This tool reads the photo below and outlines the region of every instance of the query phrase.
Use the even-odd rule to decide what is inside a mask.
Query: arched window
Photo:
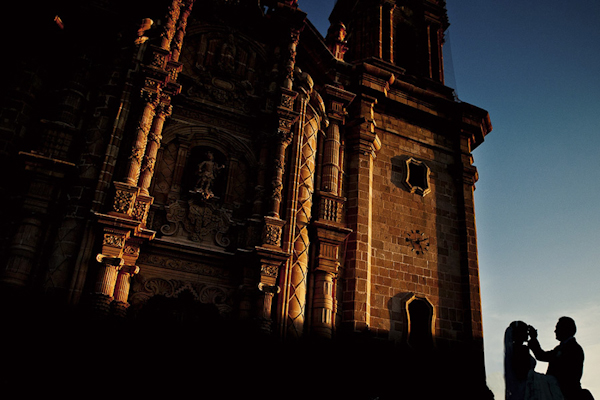
[[[425,350],[433,347],[433,306],[427,299],[414,296],[406,303],[406,310],[408,318],[408,337],[407,341],[410,346],[418,350]]]

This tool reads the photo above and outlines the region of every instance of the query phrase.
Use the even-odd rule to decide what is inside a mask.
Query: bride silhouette
[[[505,376],[505,388],[506,400],[564,400],[556,379],[552,376],[541,374],[534,371],[536,360],[531,355],[527,346],[529,326],[522,321],[513,321],[505,331],[504,344],[505,356],[504,360]]]

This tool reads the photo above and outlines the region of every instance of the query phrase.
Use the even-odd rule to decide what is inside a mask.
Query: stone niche
[[[152,195],[156,198],[152,210],[152,229],[157,232],[157,239],[169,242],[183,242],[190,246],[227,250],[235,249],[244,243],[246,221],[249,217],[253,201],[254,183],[251,179],[252,164],[251,153],[239,140],[228,134],[211,128],[198,127],[184,135],[176,133],[166,135],[168,140],[159,156]]]

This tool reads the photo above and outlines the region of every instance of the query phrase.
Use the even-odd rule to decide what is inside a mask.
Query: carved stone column
[[[110,310],[110,305],[113,299],[118,273],[124,265],[134,266],[139,254],[139,247],[141,243],[154,237],[154,232],[141,228],[139,222],[133,219],[123,217],[117,213],[113,215],[97,214],[99,226],[103,226],[102,246],[101,253],[97,255],[96,259],[100,264],[93,294],[92,309],[100,315],[107,315]]]
[[[115,293],[114,311],[121,315],[126,311],[130,277],[137,271],[136,263],[141,242],[154,239],[155,232],[146,229],[146,219],[153,200],[148,191],[152,180],[157,153],[160,148],[163,125],[171,110],[170,104],[172,97],[180,92],[181,86],[176,82],[181,66],[178,59],[188,19],[194,0],[173,0],[170,4],[161,35],[159,46],[149,45],[146,51],[151,52],[144,57],[150,62],[140,65],[139,71],[143,81],[141,92],[142,111],[137,122],[132,149],[125,166],[125,175],[122,182],[114,182],[115,192],[112,208],[105,214],[96,211],[98,222],[104,232],[101,254],[97,258],[101,264],[95,290],[96,308],[100,313],[106,314]]]
[[[145,151],[147,142],[147,138],[150,130],[155,113],[155,109],[158,103],[158,93],[154,90],[150,90],[147,88],[142,89],[142,98],[145,104],[141,117],[140,117],[136,131],[136,138],[132,148],[127,167],[127,171],[125,177],[125,183],[132,186],[136,186],[137,184],[139,175],[141,171],[142,161]]]
[[[277,126],[276,136],[277,142],[273,157],[275,168],[272,184],[272,196],[271,205],[268,215],[279,218],[283,186],[283,176],[285,164],[285,150],[292,140],[291,128],[298,118],[298,113],[294,111],[294,105],[298,93],[293,91],[294,73],[296,66],[296,51],[306,15],[295,7],[280,7],[275,14],[285,28],[282,29],[281,35],[289,35],[278,48],[284,48],[288,51],[282,51],[282,63],[285,69],[280,73],[277,62],[272,69],[276,76],[272,86],[279,87],[276,112]]]
[[[272,310],[273,299],[274,295],[280,291],[279,287],[275,285],[266,285],[262,283],[259,283],[258,288],[260,293],[259,293],[257,305],[259,330],[267,334],[271,334],[273,330]]]
[[[312,307],[312,334],[320,337],[331,338],[333,333],[334,294],[334,282],[335,274],[324,270],[316,270],[314,277],[314,289]]]
[[[335,328],[336,303],[337,277],[340,265],[339,257],[341,244],[352,231],[345,226],[343,219],[345,198],[341,197],[340,177],[342,173],[341,133],[340,128],[345,123],[346,107],[354,99],[355,95],[340,88],[327,85],[323,91],[329,123],[327,130],[323,148],[322,167],[322,178],[318,198],[317,219],[312,225],[314,233],[314,241],[317,247],[312,263],[314,272],[311,316],[311,334],[321,337],[329,338],[333,335]]]
[[[192,10],[195,0],[185,0],[180,10],[180,14],[177,25],[176,30],[172,39],[171,46],[171,61],[178,62],[186,30],[188,18]]]
[[[288,58],[286,62],[285,71],[285,77],[283,83],[283,87],[286,89],[291,90],[293,86],[293,77],[295,66],[297,46],[299,42],[301,29],[296,29],[292,28],[290,32],[290,40],[288,44]]]
[[[161,101],[157,106],[155,110],[155,117],[153,121],[152,126],[147,138],[147,145],[145,154],[143,160],[139,182],[140,193],[147,196],[149,194],[148,190],[150,186],[154,173],[154,168],[157,154],[161,144],[162,138],[162,131],[166,118],[171,114],[172,108],[169,96],[161,96]]]
[[[168,9],[165,22],[163,31],[161,34],[161,38],[160,47],[164,49],[169,50],[171,45],[172,40],[176,30],[176,25],[179,18],[183,1],[181,0],[173,0]]]
[[[256,307],[256,317],[258,324],[259,330],[264,333],[270,334],[273,330],[273,321],[272,312],[274,295],[279,293],[280,289],[277,283],[281,266],[288,257],[288,255],[280,250],[277,246],[267,244],[256,248],[259,257],[260,269],[258,288],[258,293]]]
[[[118,274],[123,264],[124,260],[119,257],[112,257],[107,255],[99,254],[96,259],[100,264],[97,278],[94,290],[93,308],[95,313],[102,315],[108,315],[110,311],[110,305],[113,300],[113,297]]]
[[[40,218],[35,215],[31,215],[24,218],[21,223],[10,247],[7,261],[6,268],[3,272],[1,281],[15,286],[24,286],[28,283],[38,250],[38,245],[43,234],[43,224]]]
[[[291,205],[291,209],[295,211],[292,240],[293,242],[291,263],[289,267],[289,278],[287,286],[288,309],[287,314],[287,334],[293,337],[301,337],[304,333],[305,323],[307,319],[307,312],[309,269],[309,252],[311,243],[308,226],[312,217],[313,199],[315,178],[318,135],[320,130],[320,119],[317,115],[317,122],[307,115],[307,107],[312,89],[312,80],[306,75],[299,77],[299,89],[302,93],[300,105],[302,117],[300,129],[301,134],[298,139],[300,144],[296,162],[298,166],[297,174],[297,182],[295,189],[295,204]]]
[[[129,306],[128,299],[131,280],[132,277],[139,272],[139,267],[132,265],[124,265],[118,272],[115,284],[114,295],[114,299],[111,305],[113,315],[120,317],[125,317]]]
[[[324,192],[328,192],[338,196],[341,195],[339,184],[341,172],[341,154],[340,150],[341,144],[340,127],[345,123],[346,107],[351,103],[355,96],[353,93],[344,90],[327,84],[324,89],[324,94],[329,122],[324,143],[323,156],[322,178],[320,191]]]
[[[298,118],[298,114],[292,111],[297,93],[295,92],[282,89],[281,104],[278,108],[278,127],[276,133],[276,144],[273,159],[274,170],[271,182],[272,187],[272,191],[270,208],[268,215],[274,217],[279,218],[282,198],[283,186],[283,177],[285,169],[285,155],[286,149],[293,139],[292,127]]]
[[[339,125],[336,123],[330,123],[329,127],[327,128],[325,141],[324,142],[321,189],[322,191],[331,192],[338,195],[338,183],[340,170],[339,168],[340,140]]]

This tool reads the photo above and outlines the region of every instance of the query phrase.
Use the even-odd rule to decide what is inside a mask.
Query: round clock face
[[[412,230],[407,233],[406,241],[411,244],[411,251],[415,252],[419,255],[425,253],[423,252],[428,251],[429,243],[429,238],[424,233],[417,230]]]

